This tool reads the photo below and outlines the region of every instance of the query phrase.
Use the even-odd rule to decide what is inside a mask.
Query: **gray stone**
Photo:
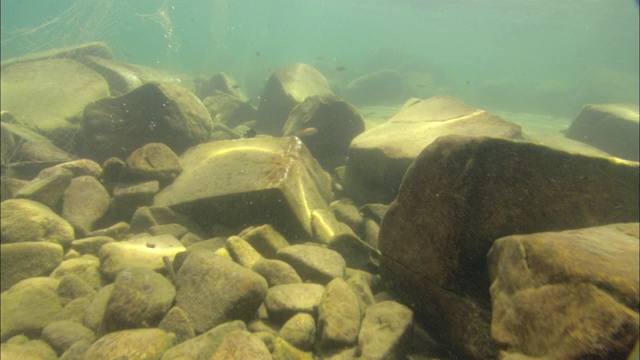
[[[625,358],[637,340],[640,302],[639,289],[639,269],[640,252],[638,240],[639,223],[625,223],[558,232],[547,232],[524,235],[512,235],[496,240],[488,255],[489,272],[493,282],[491,288],[492,310],[491,334],[502,349],[537,357],[571,359],[600,358],[604,359]]]
[[[208,140],[212,127],[211,118],[201,101],[187,89],[177,85],[152,81],[144,84],[129,92],[117,97],[106,97],[88,104],[84,109],[82,126],[85,145],[83,151],[89,157],[103,161],[113,156],[124,159],[136,149],[148,143],[161,142],[177,153],[182,153],[189,147]]]
[[[337,278],[332,280],[327,284],[319,305],[318,312],[318,335],[319,345],[323,351],[330,351],[340,349],[351,346],[356,342],[362,319],[359,300],[343,278]]]
[[[331,193],[331,178],[319,165],[299,139],[293,137],[285,138],[259,138],[219,141],[198,145],[188,150],[180,159],[184,170],[175,181],[156,195],[154,205],[170,207],[203,224],[211,223],[212,219],[221,225],[238,230],[250,225],[270,223],[287,238],[308,238],[312,232],[308,214],[315,209],[327,209]]]
[[[243,330],[236,330],[228,333],[225,337],[223,341],[218,347],[212,356],[210,360],[223,360],[244,359],[267,360],[272,360],[269,350],[264,343],[259,338],[247,331]]]
[[[185,250],[184,246],[174,237],[170,235],[154,236],[143,236],[125,241],[109,243],[102,246],[99,256],[100,258],[100,267],[104,275],[109,279],[114,279],[119,272],[126,268],[139,268],[150,269],[156,271],[165,271],[166,266],[163,258],[167,257],[171,262],[176,254]]]
[[[4,291],[21,281],[32,277],[47,276],[62,262],[63,252],[63,247],[57,244],[39,242],[23,242],[19,243],[5,244],[0,245],[0,275],[1,279],[0,286],[0,291]]]
[[[218,347],[223,341],[227,334],[233,331],[246,330],[245,323],[239,320],[235,320],[221,324],[210,330],[192,339],[186,341],[171,348],[163,355],[161,360],[210,360],[212,356]]]
[[[521,139],[522,135],[520,126],[506,121],[499,117],[482,110],[474,108],[453,97],[441,95],[407,104],[389,120],[357,136],[351,143],[344,181],[345,189],[351,197],[361,202],[378,202],[389,203],[395,198],[404,174],[413,161],[424,148],[441,136],[454,134],[476,136],[486,136]]]
[[[170,309],[176,295],[176,291],[174,287],[166,278],[150,269],[130,268],[119,272],[114,281],[114,287],[108,301],[101,326],[100,333],[104,333],[131,328],[152,327],[157,326]]]
[[[268,259],[262,259],[254,264],[251,269],[261,275],[267,280],[269,287],[286,284],[299,283],[303,283],[300,277],[292,267],[284,261]]]
[[[576,228],[619,222],[637,221],[639,217],[638,164],[613,159],[572,154],[536,144],[504,139],[455,136],[446,136],[438,139],[422,152],[407,172],[397,199],[386,213],[380,229],[381,274],[386,281],[390,281],[405,303],[415,306],[414,310],[425,319],[425,325],[461,356],[479,358],[495,356],[496,350],[489,333],[490,315],[486,255],[495,240],[507,235]]]
[[[74,231],[72,226],[66,221],[46,206],[37,202],[25,199],[12,199],[1,202],[0,206],[2,215],[0,222],[1,240],[2,244],[22,242],[48,242],[60,244],[64,247],[68,247],[74,238]]]
[[[91,345],[85,354],[85,359],[100,360],[127,359],[160,359],[163,354],[171,347],[175,344],[176,339],[175,335],[156,328],[150,329],[138,329],[124,330],[107,334],[100,338]]]
[[[380,360],[387,359],[402,359],[406,358],[409,352],[413,329],[413,312],[405,306],[393,301],[383,301],[367,308],[358,337],[358,352],[362,359]]]
[[[269,314],[269,318],[280,322],[284,322],[298,313],[307,313],[313,316],[317,316],[317,310],[324,291],[324,286],[317,284],[306,284],[287,284],[274,286],[268,289],[264,304]]]
[[[282,327],[278,333],[278,334],[282,339],[301,350],[306,351],[310,351],[315,343],[316,331],[316,324],[313,316],[307,313],[299,313],[290,318]]]
[[[71,321],[54,321],[47,325],[42,332],[42,339],[52,346],[56,351],[58,355],[60,355],[69,349],[76,341],[82,341],[92,342],[97,338],[93,332],[93,331],[79,323]]]
[[[85,175],[74,178],[64,192],[62,211],[62,217],[66,219],[74,228],[78,237],[82,237],[91,232],[95,223],[103,217],[109,209],[111,202],[111,198],[102,184],[95,178],[89,175]]]
[[[266,296],[267,290],[267,281],[256,273],[209,251],[203,250],[191,253],[185,260],[177,274],[177,287],[176,304],[189,314],[193,322],[196,333],[200,334],[220,324],[231,320],[251,318]]]
[[[0,338],[2,342],[16,335],[23,334],[31,338],[38,337],[42,331],[50,322],[54,321],[62,309],[58,296],[52,291],[46,289],[32,288],[34,289],[10,290],[0,295],[1,306],[0,329]]]
[[[283,126],[293,108],[297,105],[304,101],[307,97],[320,94],[333,94],[325,77],[314,68],[306,64],[296,63],[284,67],[274,72],[269,79],[260,98],[257,115],[262,130],[270,134],[277,135],[282,135]]]
[[[638,161],[640,156],[639,141],[640,132],[639,125],[639,116],[638,105],[606,104],[599,105],[592,104],[585,105],[565,133],[566,138],[577,140],[593,146],[606,152],[614,156],[633,161]]]
[[[281,249],[278,253],[278,259],[287,263],[292,266],[303,280],[324,285],[333,279],[344,276],[346,264],[341,255],[336,251],[316,245],[294,245]]]

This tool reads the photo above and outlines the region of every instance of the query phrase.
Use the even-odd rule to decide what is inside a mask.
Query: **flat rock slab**
[[[490,348],[483,354],[473,352],[491,345],[489,334],[490,313],[486,256],[494,240],[507,235],[574,229],[611,223],[639,221],[638,163],[572,154],[527,142],[483,137],[445,136],[435,141],[420,154],[407,172],[397,199],[386,212],[380,228],[379,246],[382,256],[380,267],[382,276],[391,281],[408,302],[416,305],[416,311],[425,316],[431,329],[436,330],[456,349],[467,356],[478,357],[489,356]]]
[[[492,280],[491,292],[493,315],[491,327],[493,338],[504,348],[530,356],[544,356],[566,359],[607,358],[625,358],[637,340],[638,328],[640,253],[638,238],[639,223],[622,223],[561,232],[548,232],[525,235],[512,235],[496,240],[488,255],[489,274]]]
[[[46,135],[56,130],[69,128],[72,124],[66,121],[81,113],[86,105],[101,98],[109,96],[109,89],[106,80],[99,74],[74,59],[49,59],[15,64],[2,70],[1,78],[2,108],[11,112],[19,122],[42,132]]]
[[[312,237],[311,214],[315,209],[327,209],[331,193],[330,178],[297,137],[284,138],[261,138],[221,141],[202,144],[191,149],[182,156],[180,161],[184,170],[173,183],[156,195],[154,205],[169,207],[203,224],[210,226],[215,222],[234,228],[241,229],[251,225],[269,223],[285,235]]]
[[[441,136],[447,135],[486,136],[521,139],[522,135],[520,126],[502,119],[483,110],[472,108],[458,99],[448,96],[437,96],[424,100],[420,100],[407,104],[394,116],[386,122],[355,137],[351,143],[346,173],[345,186],[348,192],[358,198],[367,202],[379,202],[388,203],[395,197],[405,171],[423,149]]]
[[[640,134],[638,105],[609,104],[593,105],[585,105],[580,113],[573,122],[566,132],[566,137],[572,139],[583,142],[600,149],[614,156],[633,161],[638,161],[640,157],[640,147],[639,142]]]

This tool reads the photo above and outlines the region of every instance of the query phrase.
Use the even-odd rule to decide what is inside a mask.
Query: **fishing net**
[[[1,49],[3,58],[19,56],[24,54],[96,41],[103,41],[109,44],[115,52],[126,52],[127,42],[135,35],[153,32],[157,33],[161,30],[167,49],[174,52],[177,48],[177,40],[174,34],[170,13],[171,7],[168,0],[143,1],[123,0],[72,0],[67,8],[57,13],[50,14],[52,5],[34,1],[28,10],[20,9],[11,5],[3,6],[3,17],[2,26]],[[11,21],[12,14],[27,11],[35,17],[45,13],[49,14],[35,26],[21,27],[24,23]]]

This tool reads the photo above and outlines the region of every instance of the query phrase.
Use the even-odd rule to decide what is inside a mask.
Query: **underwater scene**
[[[1,169],[0,186],[0,359],[164,360],[213,359],[421,360],[494,359],[514,360],[597,359],[638,359],[640,328],[640,46],[639,1],[630,0],[55,0],[6,0],[1,2],[0,83]]]

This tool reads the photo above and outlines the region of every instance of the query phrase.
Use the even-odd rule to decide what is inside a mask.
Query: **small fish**
[[[251,128],[245,131],[244,130],[243,137],[246,138],[253,138],[257,135],[257,131],[255,129]]]
[[[314,127],[310,127],[308,128],[302,129],[294,133],[294,136],[301,137],[305,137],[313,135],[317,133],[318,133],[318,129]]]
[[[334,69],[339,72],[340,72],[348,70],[346,66],[339,66]]]

